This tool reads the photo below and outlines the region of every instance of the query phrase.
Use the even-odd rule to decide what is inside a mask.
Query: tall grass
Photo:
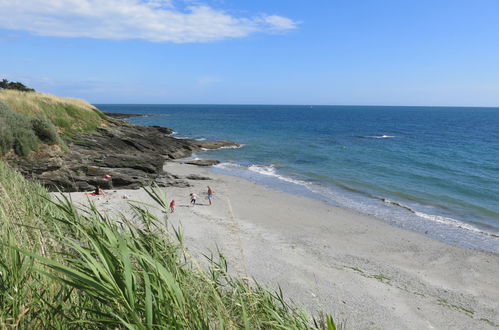
[[[93,131],[100,126],[105,115],[96,108],[84,100],[68,98],[64,98],[48,94],[36,92],[25,92],[13,90],[0,90],[0,101],[16,112],[29,116],[42,117],[46,117],[55,125],[59,128],[59,132],[67,136],[71,136],[79,132],[89,132]]]
[[[25,181],[21,176],[0,162],[0,316],[0,327],[45,328],[209,329],[309,329],[313,328],[336,329],[330,316],[314,320],[287,304],[281,292],[272,292],[257,284],[233,277],[228,274],[226,260],[220,255],[209,258],[201,267],[183,246],[183,233],[179,230],[167,230],[167,218],[159,219],[140,204],[130,203],[134,214],[130,219],[123,216],[110,217],[99,212],[94,204],[79,211],[65,196],[52,201],[44,188],[35,183]],[[163,192],[156,188],[146,190],[159,203],[159,207],[165,207]]]

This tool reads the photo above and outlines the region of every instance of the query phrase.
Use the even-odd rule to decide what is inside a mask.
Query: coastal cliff
[[[16,116],[33,117],[33,113],[49,120],[56,126],[60,143],[47,144],[42,141],[28,154],[19,154],[13,150],[5,153],[3,157],[26,177],[38,180],[50,190],[73,191],[84,191],[91,190],[98,186],[105,189],[118,188],[134,189],[154,182],[161,186],[186,186],[190,184],[182,178],[163,171],[164,161],[188,157],[195,151],[238,145],[237,143],[226,141],[200,141],[188,139],[179,139],[167,136],[173,132],[171,129],[157,126],[145,126],[133,125],[120,119],[108,116],[86,102],[77,100],[87,108],[79,111],[92,119],[93,128],[85,127],[85,116],[79,114],[77,120],[69,117],[61,126],[61,114],[74,114],[74,104],[64,104],[68,99],[57,98],[52,96],[50,100],[46,97],[41,100],[44,95],[39,93],[16,93],[16,99],[2,91],[0,95],[0,101],[9,108],[5,111],[16,112]],[[9,125],[8,121],[3,120],[4,125]],[[53,108],[60,108],[59,111],[52,111]]]

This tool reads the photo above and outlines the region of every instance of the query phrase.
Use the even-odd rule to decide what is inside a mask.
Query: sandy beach
[[[274,288],[281,287],[283,292],[295,305],[313,314],[319,311],[331,313],[338,322],[345,324],[347,329],[497,329],[499,322],[499,255],[456,247],[419,234],[392,226],[380,220],[327,204],[321,201],[275,191],[240,178],[221,174],[197,166],[168,162],[164,170],[183,178],[192,173],[212,180],[187,180],[193,187],[181,188],[170,187],[164,188],[169,200],[174,199],[177,205],[174,213],[168,215],[171,225],[183,227],[187,247],[197,256],[219,249],[227,258],[234,273],[240,276],[251,277],[260,283]],[[101,210],[108,212],[127,212],[129,200],[152,202],[143,190],[118,190],[104,197],[90,196]],[[68,193],[75,203],[85,203],[87,196],[83,193]],[[199,195],[198,204],[192,208],[188,203],[191,191]],[[213,205],[209,206],[206,194],[208,184],[214,191]],[[161,210],[150,209],[161,216]]]

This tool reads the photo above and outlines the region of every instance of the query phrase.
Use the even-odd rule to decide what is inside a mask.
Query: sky
[[[418,105],[481,106],[499,106],[499,0],[273,0],[38,0],[0,0],[0,77],[21,82],[40,91],[65,96],[83,98],[93,103],[236,104]]]

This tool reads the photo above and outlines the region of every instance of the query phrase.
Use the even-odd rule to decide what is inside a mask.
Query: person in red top
[[[170,203],[170,210],[173,214],[175,206],[175,202],[173,199]]]

